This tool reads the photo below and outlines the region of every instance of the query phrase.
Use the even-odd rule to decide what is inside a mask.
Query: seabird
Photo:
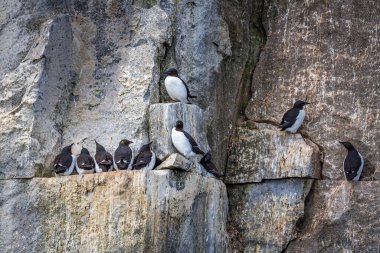
[[[136,170],[144,169],[151,170],[154,168],[156,161],[156,156],[153,150],[152,149],[152,143],[154,142],[150,142],[150,143],[143,145],[140,149],[138,154],[134,160],[133,169]]]
[[[119,145],[114,154],[114,158],[116,167],[116,169],[120,170],[124,170],[131,169],[132,165],[132,154],[133,156],[132,149],[128,145],[134,142],[124,139],[119,142]]]
[[[105,148],[101,145],[95,141],[96,145],[96,149],[95,160],[96,161],[95,168],[96,172],[103,172],[112,171],[113,167],[113,158],[111,154],[105,150]]]
[[[190,134],[183,130],[183,122],[181,121],[177,121],[175,127],[173,127],[171,137],[173,144],[178,151],[183,155],[188,158],[194,156],[198,154],[204,155],[205,153],[199,148],[197,143],[195,141]]]
[[[95,169],[95,162],[93,158],[94,157],[91,157],[89,152],[88,149],[84,148],[83,147],[79,155],[76,162],[76,169],[79,175],[80,174],[87,174],[94,173]]]
[[[169,95],[173,100],[178,101],[185,103],[190,103],[189,98],[196,98],[196,96],[192,96],[187,85],[178,75],[178,71],[174,68],[168,68],[163,74],[167,76],[166,77],[164,81],[165,87]]]
[[[305,112],[303,108],[303,106],[310,103],[299,100],[297,100],[294,104],[293,108],[292,108],[285,113],[280,124],[281,131],[285,130],[292,133],[296,133],[298,129],[301,125],[305,117]]]
[[[355,148],[350,142],[340,142],[348,151],[347,155],[344,161],[344,172],[345,176],[348,181],[352,180],[357,181],[359,180],[363,169],[364,164],[364,160],[362,156]]]
[[[54,162],[54,166],[55,174],[58,176],[66,176],[71,175],[74,169],[75,163],[75,156],[72,154],[71,149],[73,142],[72,144],[63,148],[60,154],[55,157]]]
[[[210,152],[207,152],[202,158],[200,161],[200,163],[206,170],[207,171],[212,174],[216,177],[218,177],[218,178],[223,176],[223,174],[219,172],[215,165],[214,164],[211,160],[211,156]]]

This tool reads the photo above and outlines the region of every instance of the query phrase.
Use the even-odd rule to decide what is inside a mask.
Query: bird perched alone
[[[113,158],[111,154],[105,150],[105,148],[101,145],[95,141],[96,145],[95,162],[96,162],[95,167],[96,172],[103,172],[112,171],[113,167]]]
[[[55,173],[58,176],[66,176],[71,175],[74,169],[75,163],[75,156],[73,155],[72,154],[71,150],[73,143],[72,144],[63,148],[60,154],[55,157],[54,161],[54,165],[53,165]]]
[[[292,133],[296,133],[298,129],[301,125],[304,120],[305,116],[305,112],[303,108],[304,105],[310,104],[310,103],[299,100],[298,100],[294,103],[293,108],[292,108],[285,113],[280,124],[281,131],[287,131]]]
[[[124,170],[131,169],[132,165],[132,158],[133,154],[132,153],[132,149],[128,146],[133,142],[126,139],[124,139],[119,142],[119,145],[114,154],[114,159],[116,167],[116,169],[120,170]]]
[[[205,153],[199,148],[197,143],[195,141],[190,134],[183,130],[183,122],[181,121],[177,121],[175,127],[173,127],[171,135],[172,142],[175,148],[183,155],[188,158],[194,156],[198,154],[204,155]]]
[[[83,148],[82,149],[76,161],[76,169],[79,175],[80,174],[87,174],[94,173],[95,169],[95,162],[93,158],[91,156],[88,150],[89,149]]]
[[[156,161],[156,156],[153,150],[152,149],[152,143],[154,142],[150,142],[150,143],[143,145],[140,149],[138,154],[134,160],[133,169],[136,170],[144,169],[151,170],[154,168]]]
[[[166,77],[164,81],[165,87],[171,99],[185,103],[190,103],[189,98],[196,98],[196,96],[192,96],[187,85],[178,75],[178,71],[174,68],[169,68],[162,74],[167,76]]]
[[[359,180],[364,166],[364,160],[362,156],[355,148],[350,142],[340,142],[348,151],[347,155],[344,161],[344,173],[347,180],[350,181],[352,180],[357,181]]]
[[[211,156],[210,152],[207,152],[202,158],[200,161],[200,163],[206,170],[207,171],[212,174],[216,177],[218,177],[218,178],[223,176],[223,174],[219,172],[215,165],[214,164],[211,160]]]

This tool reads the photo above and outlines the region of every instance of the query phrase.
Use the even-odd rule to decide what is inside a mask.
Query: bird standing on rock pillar
[[[199,148],[197,143],[195,141],[190,134],[183,130],[183,122],[181,121],[177,121],[175,127],[173,127],[171,136],[172,142],[175,148],[182,154],[187,158],[194,156],[198,154],[204,155],[205,153]]]
[[[165,87],[171,99],[185,103],[190,103],[189,98],[196,98],[196,96],[192,96],[187,85],[178,75],[178,71],[174,68],[169,68],[162,74],[167,76],[166,77],[164,81],[165,85]]]
[[[296,133],[299,127],[300,127],[304,120],[305,116],[305,112],[303,108],[304,105],[310,104],[310,103],[299,100],[298,100],[294,103],[293,108],[292,108],[285,113],[280,124],[281,131],[287,131],[292,133]]]

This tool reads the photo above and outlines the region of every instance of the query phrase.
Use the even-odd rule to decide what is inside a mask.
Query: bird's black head
[[[166,69],[163,73],[163,75],[178,77],[178,73],[177,69],[173,68],[168,68],[170,69]]]
[[[101,145],[98,143],[97,142],[95,139],[96,146],[96,150],[97,152],[104,151],[105,151],[105,148]]]
[[[133,143],[133,142],[126,139],[122,139],[119,143],[119,145],[128,146],[129,146],[129,144]]]
[[[144,145],[140,148],[140,152],[149,151],[153,150],[152,149],[152,145],[153,141],[152,141],[149,143]]]
[[[339,140],[339,143],[341,143],[347,150],[352,151],[350,150],[355,150],[354,146],[349,142],[341,142]]]
[[[74,143],[71,144],[63,148],[61,153],[64,154],[72,154],[71,149]]]
[[[294,106],[294,108],[303,109],[303,106],[309,104],[310,104],[310,103],[299,100],[297,100],[294,104],[293,108]]]
[[[183,122],[179,120],[177,121],[175,126],[176,130],[182,130],[183,128]]]
[[[89,150],[83,147],[82,148],[80,154],[83,155],[90,155],[89,151],[87,151]]]

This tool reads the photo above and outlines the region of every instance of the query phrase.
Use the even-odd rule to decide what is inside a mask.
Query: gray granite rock
[[[162,171],[122,171],[54,178],[0,180],[0,218],[0,248],[3,253],[21,252],[130,252],[225,252],[227,243],[226,224],[228,204],[225,185],[221,181],[193,174],[167,170]]]
[[[157,170],[176,170],[191,171],[193,168],[193,162],[187,159],[181,155],[177,153],[170,155],[167,159],[154,169]]]
[[[325,179],[345,179],[342,170],[342,163],[347,152],[337,141],[351,141],[364,156],[366,164],[363,171],[363,177],[371,177],[375,171],[380,171],[380,151],[379,147],[380,131],[379,117],[380,75],[380,45],[377,34],[379,6],[376,0],[357,2],[351,1],[347,4],[337,1],[332,2],[308,1],[294,1],[290,2],[275,0],[265,2],[263,23],[268,37],[252,80],[252,97],[246,112],[247,118],[257,121],[267,120],[279,123],[284,112],[291,107],[296,99],[306,99],[312,103],[306,107],[306,118],[302,129],[309,134],[312,140],[324,148],[325,160],[322,173]]]
[[[286,252],[297,252],[301,253],[312,252],[320,253],[347,252],[379,252],[380,230],[380,181],[370,181],[354,182],[322,180],[324,181],[315,181],[305,207],[305,216],[301,225],[297,238],[289,244]]]
[[[287,179],[285,180],[272,180],[261,183],[230,185],[228,189],[230,219],[229,223],[230,229],[237,231],[231,239],[230,245],[240,245],[240,250],[237,248],[230,248],[230,252],[282,252],[290,241],[297,237],[297,223],[304,217],[304,201],[311,187],[313,180],[309,179]]]
[[[299,177],[300,178],[320,178],[321,172],[321,155],[317,146],[303,137],[299,134],[291,134],[284,132],[280,132],[278,128],[267,124],[258,124],[246,122],[244,126],[238,127],[235,135],[232,139],[228,163],[225,180],[226,183],[240,183],[259,182],[265,179],[275,179]]]
[[[184,124],[184,130],[192,136],[199,146],[202,151],[207,152],[209,148],[207,141],[207,131],[202,109],[195,105],[182,103],[178,102],[179,103],[170,103],[154,104],[150,106],[149,116],[150,114],[149,123],[149,137],[154,143],[154,149],[159,159],[164,159],[173,153],[177,153],[178,152],[172,144],[171,135],[172,128],[174,127],[177,120],[182,120]]]

